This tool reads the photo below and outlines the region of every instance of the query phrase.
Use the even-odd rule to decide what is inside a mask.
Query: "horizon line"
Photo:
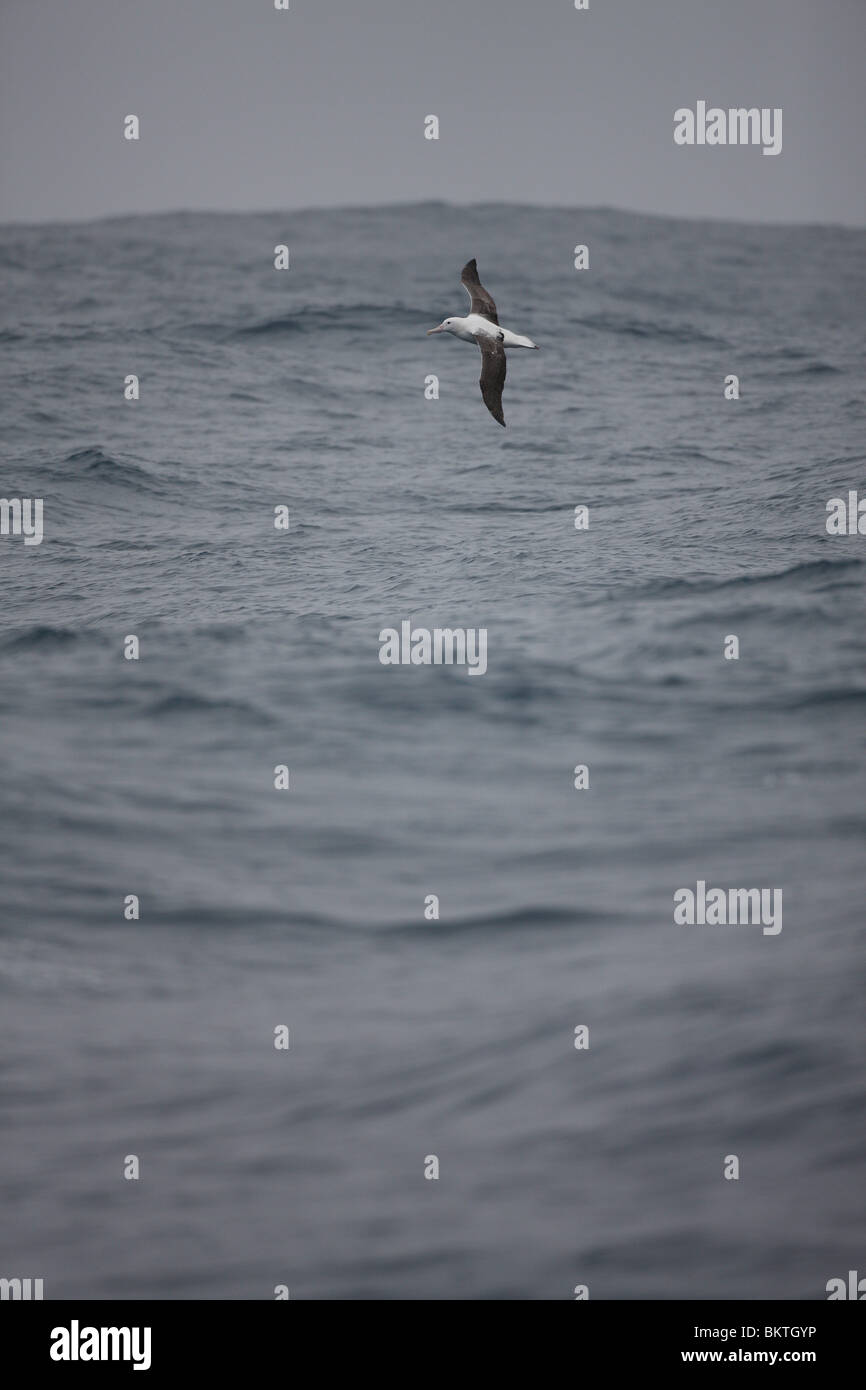
[[[736,226],[837,230],[856,232],[866,230],[866,223],[830,222],[745,218],[647,211],[608,204],[591,205],[548,203],[534,203],[503,199],[486,199],[467,202],[435,198],[364,203],[311,204],[301,207],[226,209],[210,207],[183,207],[158,210],[117,212],[70,218],[0,219],[0,229],[43,227],[78,227],[123,220],[205,216],[216,217],[292,217],[318,213],[359,212],[436,207],[461,209],[516,208],[537,211],[592,213],[614,213],[621,216],[671,222],[690,222]]]

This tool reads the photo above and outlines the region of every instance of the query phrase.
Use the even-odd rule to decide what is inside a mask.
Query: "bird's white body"
[[[462,340],[475,342],[479,336],[489,336],[502,342],[504,347],[513,347],[536,348],[536,344],[527,337],[516,334],[495,324],[478,314],[471,314],[465,317],[453,317],[446,319],[436,332],[448,332]]]
[[[506,424],[502,407],[502,394],[507,372],[506,348],[538,349],[531,339],[501,327],[496,304],[479,280],[476,260],[474,258],[465,265],[461,274],[461,282],[470,297],[470,313],[467,317],[449,316],[438,326],[428,330],[428,335],[448,333],[461,340],[476,343],[481,353],[481,373],[479,384],[484,402],[494,419],[502,426]]]

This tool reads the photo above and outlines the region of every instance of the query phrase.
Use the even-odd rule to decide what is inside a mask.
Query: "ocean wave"
[[[798,577],[819,578],[833,577],[834,581],[839,573],[862,569],[864,561],[856,557],[843,557],[837,560],[820,560],[800,562],[776,571],[754,574],[744,574],[721,579],[703,579],[695,580],[676,578],[651,582],[641,586],[640,593],[646,597],[676,594],[690,594],[707,593],[733,589],[750,589],[769,584],[786,584]]]
[[[829,706],[866,705],[866,686],[850,686],[826,687],[822,689],[816,689],[806,694],[785,698],[785,709],[798,711]]]
[[[438,921],[433,925],[419,920],[368,918],[287,908],[276,910],[257,904],[255,910],[257,931],[284,932],[288,929],[314,933],[329,932],[351,936],[370,933],[405,938],[416,936],[427,940],[434,929],[436,937],[552,929],[573,929],[628,919],[610,911],[607,907],[577,907],[528,902],[520,905],[477,914],[466,914]],[[234,906],[204,902],[200,905],[172,908],[154,904],[149,917],[149,925],[233,930],[249,928],[250,907],[242,903]]]
[[[80,641],[85,634],[82,630],[38,624],[20,630],[0,635],[0,650],[7,652],[48,649],[69,646]]]
[[[98,446],[89,446],[66,455],[61,466],[64,478],[89,479],[108,484],[136,489],[162,491],[162,483],[141,466],[128,461],[122,461],[106,452]],[[70,472],[68,465],[72,465],[74,471]]]
[[[512,908],[505,908],[475,915],[470,914],[437,921],[435,927],[437,939],[449,935],[500,934],[526,930],[567,929],[608,925],[613,921],[628,920],[626,916],[613,913],[607,907],[565,906],[528,902]],[[414,921],[412,924],[401,924],[398,930],[403,935],[417,934],[420,926]]]
[[[177,692],[155,700],[144,709],[143,713],[154,718],[205,714],[228,715],[258,724],[275,722],[271,716],[250,702],[231,699],[205,696],[192,692]]]
[[[416,309],[403,306],[387,306],[360,303],[323,308],[317,307],[301,307],[292,313],[246,325],[233,330],[232,336],[239,338],[315,333],[333,329],[382,330],[383,325],[392,327],[396,324],[403,324],[416,329],[420,323],[431,320],[431,309]]]
[[[728,340],[720,336],[706,333],[686,324],[666,324],[653,320],[642,320],[608,312],[578,318],[578,326],[590,328],[620,336],[632,336],[654,340],[663,339],[683,345],[701,344],[727,348],[732,347]]]
[[[778,369],[774,375],[781,377],[803,377],[833,374],[844,374],[840,368],[822,360],[818,360],[798,366]]]
[[[535,514],[564,513],[571,510],[561,502],[553,502],[545,504],[517,503],[512,504],[491,499],[476,503],[464,503],[444,504],[437,509],[443,513],[453,512],[466,515],[481,515],[498,513],[522,515],[527,514]],[[461,474],[479,470],[476,468],[460,469]],[[484,465],[487,469],[493,465]]]

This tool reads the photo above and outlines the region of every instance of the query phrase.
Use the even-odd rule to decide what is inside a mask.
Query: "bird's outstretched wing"
[[[482,366],[479,384],[484,402],[493,417],[505,428],[505,422],[502,405],[502,394],[506,376],[506,355],[502,340],[486,334],[480,334],[475,336],[482,354]]]
[[[479,281],[476,259],[472,258],[464,267],[461,274],[461,281],[470,296],[470,312],[481,316],[498,325],[498,319],[496,305],[492,298]]]

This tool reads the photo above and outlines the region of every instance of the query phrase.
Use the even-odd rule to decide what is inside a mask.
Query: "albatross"
[[[505,428],[505,422],[502,406],[502,393],[506,376],[506,348],[519,347],[537,350],[537,345],[529,338],[500,327],[495,302],[480,282],[475,257],[464,266],[460,280],[470,296],[470,314],[465,317],[448,317],[437,327],[428,330],[428,336],[447,332],[462,340],[477,343],[482,355],[480,386],[484,402],[493,417]]]

